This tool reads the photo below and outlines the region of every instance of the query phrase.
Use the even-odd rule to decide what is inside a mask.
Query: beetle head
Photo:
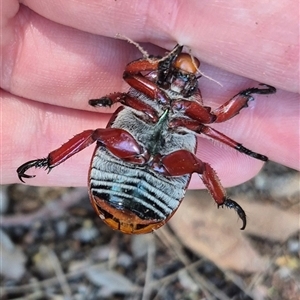
[[[199,60],[186,53],[182,53],[182,46],[177,45],[170,54],[160,61],[158,66],[157,77],[157,85],[162,88],[166,90],[170,90],[175,93],[182,95],[184,97],[189,97],[193,95],[198,88],[198,84],[196,74],[200,65]]]

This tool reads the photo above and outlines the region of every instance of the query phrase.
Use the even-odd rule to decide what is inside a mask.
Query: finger
[[[108,114],[103,114],[70,110],[13,97],[4,92],[2,96],[3,122],[6,126],[1,133],[3,143],[1,149],[2,167],[5,171],[2,183],[12,183],[17,181],[16,169],[22,164],[30,160],[46,157],[50,151],[54,150],[75,135],[87,129],[104,128],[108,121]],[[271,97],[265,98],[261,97],[255,102],[251,103],[247,113],[245,109],[241,114],[229,121],[219,125],[217,129],[243,144],[252,150],[268,155],[271,159],[295,168],[299,167],[299,146],[298,135],[294,133],[299,131],[297,117],[291,117],[293,112],[298,107],[296,99],[288,98],[286,102],[287,106],[275,107],[277,114],[269,112]],[[199,138],[197,156],[204,161],[209,162],[217,171],[225,186],[238,184],[254,176],[260,168],[262,163],[237,152],[227,147]],[[90,161],[94,146],[91,146],[56,168],[48,175],[41,170],[30,170],[38,176],[27,183],[35,185],[51,185],[78,186],[85,185]],[[197,180],[193,180],[191,187],[202,187]],[[276,125],[271,127],[268,122]],[[14,120],[18,120],[17,127]],[[252,112],[258,109],[258,113]]]
[[[86,109],[90,109],[81,99],[95,98],[116,90],[123,91],[127,88],[121,77],[125,65],[130,61],[141,56],[137,49],[127,43],[89,34],[50,22],[27,9],[23,9],[18,15],[20,26],[16,26],[20,30],[18,40],[14,44],[15,50],[10,46],[3,49],[3,69],[7,70],[2,77],[2,87],[14,94],[31,99],[68,107]],[[155,54],[159,51],[148,51]]]
[[[286,3],[283,8],[280,2],[272,3],[257,1],[211,1],[204,3],[196,0],[190,1],[169,1],[161,5],[161,1],[146,1],[132,0],[130,4],[130,10],[126,1],[77,2],[65,1],[61,2],[53,1],[32,1],[28,3],[29,7],[43,16],[56,22],[99,35],[114,37],[119,33],[138,41],[150,41],[161,46],[171,49],[176,41],[190,47],[198,58],[207,62],[225,69],[231,72],[295,92],[299,91],[299,86],[297,80],[299,73],[299,63],[298,59],[299,47],[299,41],[296,33],[298,29],[298,2],[294,0]]]
[[[72,110],[28,100],[13,96],[3,91],[1,92],[1,110],[3,118],[2,122],[6,125],[1,127],[1,136],[2,140],[1,149],[1,169],[5,170],[1,179],[3,184],[8,183],[18,182],[16,175],[16,168],[28,160],[46,157],[49,152],[57,148],[76,134],[88,129],[95,129],[99,127],[105,127],[109,119],[109,114],[101,114],[94,112],[86,112],[78,110]],[[58,172],[53,176],[46,176],[45,172],[40,172],[36,182],[28,182],[28,184],[45,185],[53,185],[76,186],[85,185],[89,163],[94,146],[91,147],[71,159],[62,169],[58,168]]]
[[[266,95],[254,95],[254,101],[250,101],[247,108],[242,109],[238,115],[223,123],[209,125],[237,141],[241,143],[246,147],[256,152],[266,155],[269,159],[295,169],[300,169],[300,149],[299,136],[300,132],[299,119],[300,112],[299,101],[299,95],[293,93],[289,93],[281,90],[277,90],[276,94]],[[231,76],[232,81],[228,81],[226,87],[217,86],[214,82],[206,80],[204,84],[200,83],[204,104],[208,103],[211,107],[216,108],[234,95],[240,91],[256,85],[248,80],[237,76]],[[222,157],[226,157],[229,151],[235,153],[235,156],[245,156],[237,152],[233,150],[221,145],[221,149],[218,148],[219,143],[215,143],[218,149],[219,153]],[[203,160],[210,162],[213,166],[213,160],[208,156]],[[200,143],[198,146],[198,153],[202,151]],[[239,168],[244,168],[241,164]],[[251,159],[253,163],[257,162]]]
[[[5,71],[1,80],[2,88],[15,95],[42,102],[66,107],[91,110],[85,99],[96,98],[114,91],[123,91],[129,88],[122,79],[122,74],[127,63],[142,56],[139,50],[126,42],[85,33],[68,27],[57,24],[41,17],[28,9],[22,10],[18,15],[18,25],[15,26],[19,36],[12,45],[3,46],[3,67]]]
[[[3,94],[3,109],[4,121],[7,125],[6,130],[2,132],[2,136],[4,143],[1,149],[2,167],[5,171],[2,184],[19,182],[16,171],[18,167],[27,161],[47,157],[49,152],[56,149],[75,135],[87,129],[95,129],[99,127],[103,128],[108,121],[107,114],[99,114],[66,109],[17,98],[13,98],[8,94]],[[35,185],[58,186],[85,186],[87,181],[89,167],[93,152],[96,145],[92,145],[52,170],[49,175],[44,170],[31,168],[27,173],[31,175],[38,175],[34,178],[25,180],[27,184]],[[208,141],[202,141],[200,145],[199,156],[204,158],[208,158],[208,161],[213,161],[213,165],[219,172],[220,177],[226,178],[222,184],[229,185],[233,185],[247,179],[257,173],[263,162],[254,162],[242,156],[238,156],[232,151],[226,152],[225,158],[221,151],[215,150],[212,144]],[[198,188],[204,187],[197,178],[193,178],[191,187]],[[18,120],[18,126],[14,126],[14,120]],[[243,169],[237,167],[245,162]],[[226,162],[230,162],[227,166]]]
[[[16,15],[19,9],[19,2],[16,0],[10,0],[12,1],[1,2],[1,17],[0,21],[1,35],[0,46],[2,47],[8,45],[12,43],[12,38],[14,35],[14,22],[12,22],[12,21]]]

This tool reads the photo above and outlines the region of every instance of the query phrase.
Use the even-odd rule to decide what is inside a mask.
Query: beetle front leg
[[[173,68],[171,67],[178,56],[182,52],[183,46],[177,44],[171,52],[167,56],[163,58],[157,57],[137,60],[132,62],[127,65],[123,74],[123,78],[129,85],[138,90],[152,99],[158,101],[162,103],[166,103],[166,97],[159,87],[163,87],[166,88],[165,84],[169,82],[168,78],[172,75]],[[157,71],[157,77],[155,83],[150,80],[140,73],[145,71]]]
[[[87,130],[75,136],[67,142],[57,149],[49,153],[48,157],[40,159],[29,161],[20,166],[17,170],[18,176],[21,181],[24,182],[23,178],[32,178],[36,175],[29,175],[24,172],[33,167],[38,168],[44,168],[50,172],[52,168],[57,166],[72,156],[89,146],[96,141],[97,141],[100,146],[103,146],[116,156],[122,159],[138,164],[143,164],[148,158],[147,153],[138,143],[133,136],[123,129],[115,128],[109,128],[105,129]]]
[[[147,117],[147,120],[153,122],[153,123],[157,122],[159,118],[156,110],[152,107],[146,103],[137,98],[132,97],[126,93],[124,93],[116,92],[100,98],[98,99],[92,99],[88,101],[90,106],[97,107],[95,106],[104,107],[111,107],[113,104],[120,103],[124,105],[132,108],[138,111],[142,111]]]
[[[253,94],[272,94],[276,92],[276,88],[273,87],[269,85],[264,84],[260,84],[258,85],[266,87],[264,88],[251,88],[244,90],[240,92],[231,99],[216,109],[211,112],[216,116],[216,119],[217,120],[213,121],[217,123],[226,121],[230,119],[239,113],[243,108],[248,107],[248,102],[254,100]]]
[[[149,71],[149,72],[158,70],[159,62],[159,58],[155,58],[151,59],[143,59],[137,60],[132,62],[127,65],[123,74],[123,78],[130,86],[144,94],[151,99],[160,101],[162,103],[166,103],[165,99],[166,97],[164,93],[159,89],[156,83],[147,78],[140,73],[142,72]]]
[[[157,101],[158,103],[165,104],[169,102],[170,101],[167,95],[158,87],[156,83],[153,82],[147,78],[139,74],[133,75],[129,73],[125,72],[123,78],[130,86],[139,91],[154,101]]]
[[[153,165],[152,166],[154,170],[166,176],[180,176],[195,173],[199,175],[203,182],[206,187],[219,207],[221,206],[225,206],[229,208],[233,208],[241,219],[243,223],[241,230],[244,230],[246,226],[246,215],[244,211],[240,205],[231,199],[226,196],[226,192],[217,176],[216,172],[212,168],[208,163],[203,162],[199,159],[192,153],[186,150],[179,150],[166,155],[161,157],[157,156],[153,161]]]
[[[180,99],[175,101],[172,104],[172,109],[179,111],[185,115],[192,119],[192,121],[197,121],[197,124],[202,123],[214,123],[217,117],[210,112],[211,109],[202,105],[201,103],[195,101],[191,101],[183,99]],[[200,92],[198,92],[198,96],[201,98]]]
[[[172,64],[179,54],[182,52],[183,46],[177,44],[173,49],[167,56],[163,58],[159,57],[153,57],[153,56],[146,58],[142,58],[131,62],[125,67],[125,71],[124,74],[137,74],[144,71],[154,71],[158,70],[162,77],[157,80],[160,81],[166,81],[166,77],[171,69]]]
[[[183,47],[177,44],[175,47],[165,59],[161,59],[160,57],[155,57],[146,59],[144,58],[132,62],[127,65],[123,74],[123,79],[132,87],[148,97],[149,99],[153,99],[153,101],[157,101],[162,104],[165,104],[169,102],[169,98],[165,94],[158,86],[160,81],[165,81],[169,71],[172,63],[181,52]],[[89,104],[93,106],[110,106],[118,102],[138,110],[146,112],[150,117],[155,115],[152,121],[157,123],[158,117],[156,112],[152,107],[135,97],[132,97],[126,93],[114,93],[101,98],[89,100]],[[157,82],[154,82],[142,75],[141,72],[145,72],[158,71],[158,75]]]

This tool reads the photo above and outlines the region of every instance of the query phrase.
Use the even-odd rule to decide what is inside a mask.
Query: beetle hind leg
[[[242,227],[239,229],[244,230],[245,228],[247,223],[246,219],[246,215],[243,209],[238,203],[231,199],[227,198],[226,198],[223,204],[218,204],[218,207],[223,206],[223,205],[231,209],[233,209],[235,210],[242,221],[243,223]]]
[[[246,215],[243,209],[238,203],[227,197],[226,192],[221,183],[216,173],[212,167],[208,164],[207,163],[203,163],[203,169],[202,173],[198,173],[203,182],[211,194],[213,198],[218,205],[218,207],[223,206],[230,208],[235,210],[242,221],[243,223],[241,228],[239,229],[243,230],[245,229],[247,221],[246,220]]]
[[[153,169],[158,172],[166,176],[180,176],[195,173],[197,173],[219,207],[224,206],[235,210],[241,219],[243,223],[241,229],[244,230],[246,226],[246,215],[244,211],[240,205],[234,201],[227,197],[226,192],[221,183],[216,173],[212,167],[207,163],[203,162],[199,159],[192,153],[186,150],[179,150],[158,158],[159,162],[156,161],[153,165]]]

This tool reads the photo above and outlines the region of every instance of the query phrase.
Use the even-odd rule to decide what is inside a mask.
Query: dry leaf
[[[7,278],[18,280],[24,275],[25,271],[26,256],[23,251],[19,248],[15,246],[9,237],[4,231],[0,230],[0,251],[1,261],[0,274]]]
[[[210,195],[205,191],[189,191],[178,211],[170,221],[170,225],[185,245],[197,253],[203,255],[217,264],[220,268],[229,269],[242,272],[255,272],[265,270],[266,262],[256,251],[249,242],[246,235],[250,234],[265,238],[282,242],[299,230],[299,212],[292,213],[279,209],[273,205],[250,201],[243,196],[237,196],[235,197],[246,212],[248,223],[245,231],[240,231],[241,222],[233,210],[225,209],[217,209]]]
[[[90,268],[86,271],[86,275],[88,279],[89,280],[94,284],[97,286],[103,287],[106,289],[106,293],[109,294],[119,293],[120,294],[129,294],[135,291],[137,288],[128,278],[115,271],[111,270],[107,270],[102,267],[96,268],[98,267],[93,267],[95,268]]]
[[[238,199],[238,203],[242,206],[245,211],[247,215],[248,223],[245,233],[254,235],[272,240],[283,242],[288,239],[291,235],[295,234],[300,228],[300,223],[299,210],[294,213],[277,208],[275,205],[269,204],[264,204],[260,202],[255,202],[246,200],[245,196],[237,196],[234,198]]]
[[[185,245],[200,255],[202,255],[211,260],[222,269],[229,269],[241,272],[256,272],[263,271],[266,267],[266,262],[255,250],[251,245],[247,238],[239,228],[242,225],[237,216],[235,211],[227,209],[217,209],[210,195],[205,191],[190,191],[181,205],[178,211],[169,222],[173,229]]]

